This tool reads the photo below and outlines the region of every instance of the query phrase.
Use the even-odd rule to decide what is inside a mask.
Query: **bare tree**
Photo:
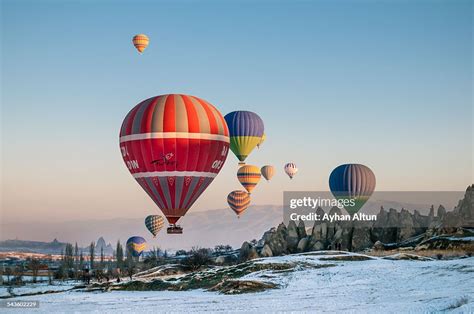
[[[32,272],[32,279],[33,283],[36,283],[37,281],[38,272],[40,267],[40,262],[37,258],[33,258],[29,260],[28,266],[29,268]]]
[[[6,267],[5,270],[5,274],[7,277],[7,283],[10,284],[10,277],[12,274],[12,269],[10,267]]]
[[[15,284],[20,285],[23,283],[23,273],[24,269],[22,265],[17,265],[14,270],[14,278]]]
[[[48,266],[48,284],[51,285],[52,285],[52,274],[49,264]]]
[[[182,258],[181,264],[188,266],[193,270],[197,270],[203,266],[206,266],[212,264],[212,260],[210,256],[211,254],[211,249],[203,248],[193,247],[191,251],[189,251],[187,255],[183,260]]]
[[[148,266],[146,267],[152,268],[150,267],[155,267],[162,263],[164,259],[162,252],[162,250],[158,247],[152,247],[154,248],[150,250],[148,255],[144,258],[143,262]]]
[[[130,250],[128,248],[127,251],[127,258],[125,262],[126,262],[126,270],[127,274],[130,278],[131,281],[132,279],[132,277],[135,272],[136,268],[136,262]]]

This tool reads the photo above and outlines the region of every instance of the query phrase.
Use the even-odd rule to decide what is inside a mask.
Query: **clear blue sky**
[[[328,173],[340,163],[356,162],[368,165],[377,175],[377,190],[462,190],[473,181],[472,100],[473,1],[223,1],[2,1],[2,181],[4,220],[31,219],[33,212],[47,219],[77,219],[89,216],[140,216],[154,211],[154,206],[124,167],[118,147],[118,131],[124,116],[139,101],[155,95],[177,92],[195,95],[211,102],[224,114],[237,109],[256,111],[265,121],[267,142],[248,159],[249,164],[274,164],[279,171],[272,183],[261,182],[254,194],[255,204],[282,204],[282,190],[327,190]],[[237,159],[230,154],[223,170],[193,210],[224,208],[227,193],[240,187],[235,178]],[[152,41],[143,55],[138,55],[130,41],[135,33],[146,33]],[[280,171],[287,160],[299,165],[300,172],[291,183]]]

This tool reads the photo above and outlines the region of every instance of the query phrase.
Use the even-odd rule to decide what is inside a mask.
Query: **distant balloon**
[[[140,256],[145,249],[147,244],[146,241],[143,237],[137,236],[133,236],[128,239],[126,243],[126,246],[132,256],[136,257]]]
[[[228,125],[230,136],[230,148],[235,155],[240,160],[240,164],[245,164],[244,162],[247,157],[258,144],[259,144],[264,133],[264,124],[262,119],[255,113],[248,111],[235,111],[228,114],[224,117]]]
[[[260,170],[258,167],[251,165],[244,165],[238,169],[237,176],[239,181],[243,186],[249,193],[250,194],[260,180],[261,176]]]
[[[262,136],[260,141],[257,145],[257,146],[259,149],[261,145],[262,145],[266,139],[266,135],[265,132]]]
[[[156,236],[161,229],[163,228],[164,224],[164,220],[162,216],[158,215],[150,215],[145,218],[145,224],[147,228],[153,235],[153,237],[157,237]]]
[[[132,41],[133,43],[133,44],[140,54],[146,49],[149,43],[149,38],[144,34],[138,34],[134,36]]]
[[[245,191],[235,190],[228,194],[227,201],[230,207],[237,215],[240,219],[240,215],[249,207],[251,198],[249,194]]]
[[[371,169],[364,165],[360,164],[343,164],[334,169],[330,175],[329,180],[329,184],[331,192],[338,200],[343,199],[352,199],[355,201],[354,206],[344,206],[349,214],[357,213],[370,197],[375,189],[376,183],[376,179],[374,174]]]
[[[298,169],[294,163],[288,163],[284,166],[284,170],[285,172],[290,178],[291,179],[295,176],[298,171]]]
[[[180,218],[186,213],[219,173],[227,157],[229,146],[229,134],[226,122],[221,114],[214,106],[202,99],[192,96],[177,94],[171,94],[153,97],[142,101],[129,112],[123,121],[120,133],[120,148],[125,164],[134,178],[162,211],[167,220],[171,225],[168,229],[168,233],[182,233],[181,228],[175,225]]]
[[[270,165],[266,165],[261,168],[261,173],[264,178],[268,181],[270,181],[274,174],[274,167]]]

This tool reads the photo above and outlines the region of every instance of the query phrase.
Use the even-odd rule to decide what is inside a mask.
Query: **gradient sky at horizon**
[[[192,94],[210,101],[224,114],[234,110],[245,109],[257,112],[265,121],[267,142],[249,157],[248,164],[274,164],[278,172],[271,183],[262,181],[253,194],[254,204],[282,204],[283,190],[328,190],[328,175],[338,164],[354,162],[367,164],[376,173],[378,190],[463,190],[473,182],[472,43],[472,1],[233,1],[5,1],[1,2],[2,71],[2,221],[61,221],[91,218],[138,217],[157,212],[155,205],[132,178],[123,164],[118,146],[118,132],[123,118],[136,103],[155,95],[173,93]],[[226,196],[231,190],[242,189],[235,177],[237,159],[230,153],[224,169],[191,210],[226,208]],[[134,50],[130,40],[135,33],[147,33],[152,41],[142,56]],[[294,161],[301,170],[292,182],[281,171],[286,161]]]

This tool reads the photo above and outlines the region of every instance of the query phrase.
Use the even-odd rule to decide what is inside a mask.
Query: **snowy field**
[[[405,312],[435,312],[447,310],[456,313],[474,312],[474,258],[439,261],[414,261],[377,259],[365,261],[323,261],[327,256],[298,255],[294,256],[267,258],[260,262],[287,262],[302,261],[314,264],[336,264],[336,266],[316,269],[305,269],[288,272],[260,272],[251,274],[241,278],[270,281],[280,284],[281,288],[258,293],[227,295],[200,290],[178,292],[174,291],[157,291],[135,292],[123,291],[101,292],[83,292],[73,291],[30,297],[18,297],[10,300],[40,300],[40,308],[29,312],[93,312],[97,313],[174,312],[252,312],[257,313],[278,311],[319,312],[396,313]]]

